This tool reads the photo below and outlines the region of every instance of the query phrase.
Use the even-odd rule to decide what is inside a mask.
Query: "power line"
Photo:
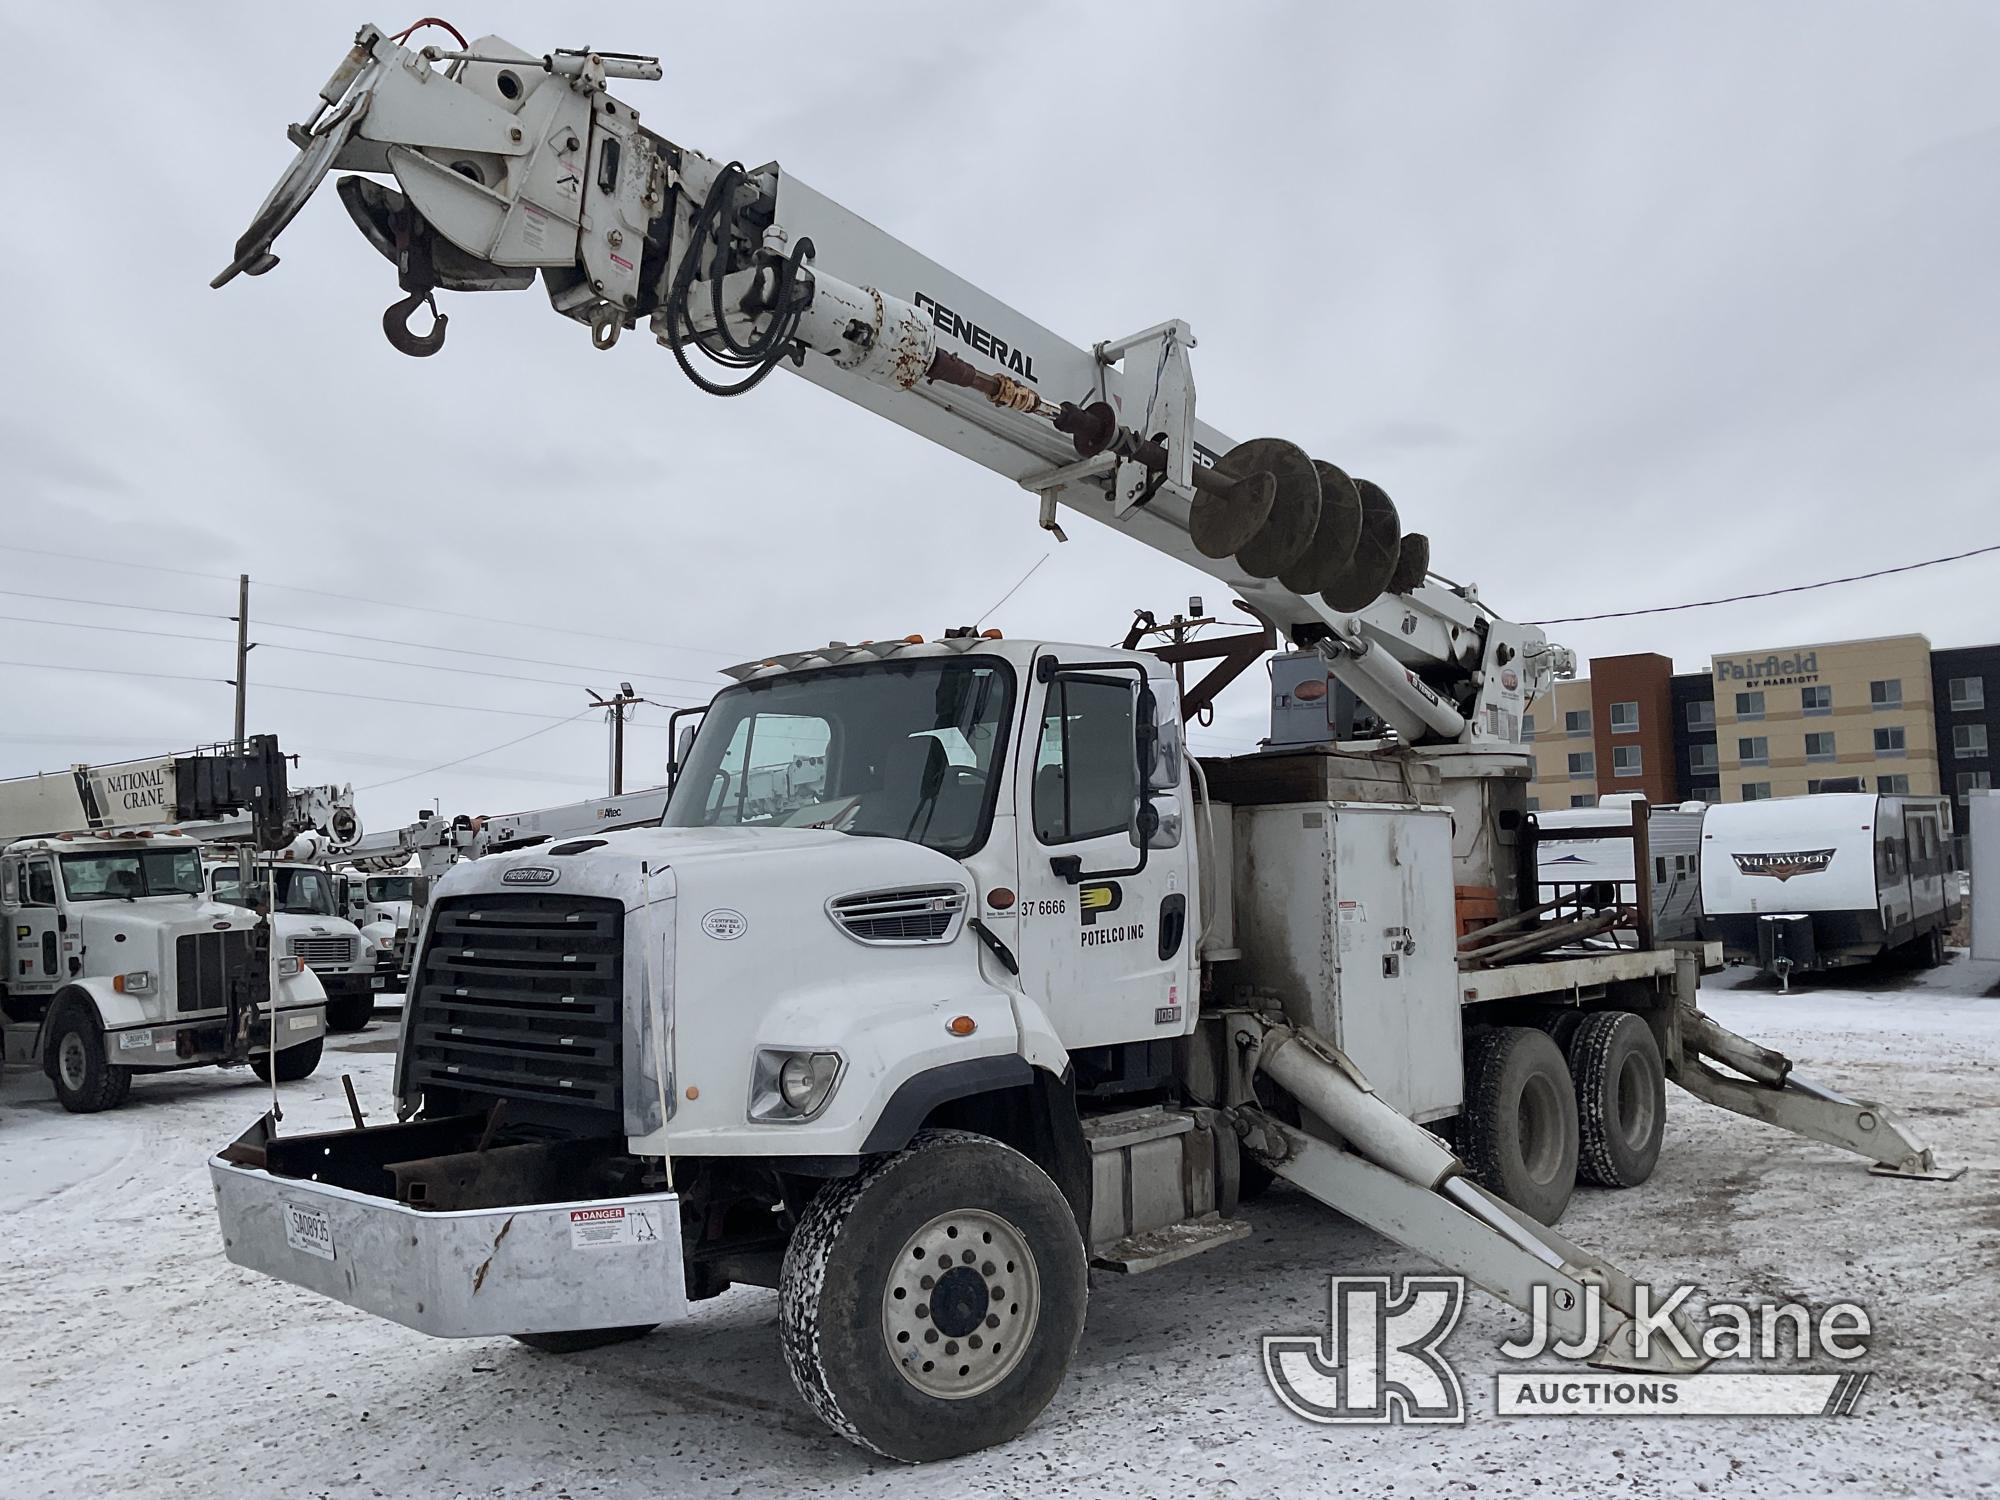
[[[281,628],[310,634],[530,665],[543,665],[629,680],[643,678],[712,690],[717,686],[715,682],[606,666],[547,660],[397,638],[383,637],[259,618],[257,628]],[[82,606],[233,622],[233,615],[0,588],[0,596],[23,598]],[[229,645],[229,639],[41,618],[5,615],[0,618],[19,623],[108,631]],[[348,659],[437,670],[447,670],[436,664],[354,655]],[[267,648],[336,657],[343,653],[264,642]],[[577,683],[497,673],[478,673],[573,688]]]
[[[529,628],[524,621],[401,601],[366,597],[325,589],[252,578],[259,587],[330,598],[377,608],[399,609],[504,626],[513,629]],[[171,567],[166,565],[96,557],[59,550],[0,543],[0,550],[86,563],[233,582],[237,575]],[[582,631],[538,619],[531,628],[580,637],[703,655],[726,656],[733,652]]]
[[[575,723],[596,711],[595,704],[555,724],[548,725],[513,739],[422,770],[359,788],[357,792],[371,791],[394,785],[461,765],[468,761],[517,745],[570,723]]]
[[[351,699],[463,712],[474,712],[566,722],[563,716],[483,705],[473,705],[360,693],[259,681],[257,689]],[[117,669],[64,664],[0,660],[0,666],[68,673],[74,672],[222,685],[229,685],[228,680],[199,675],[166,673],[127,668]]]
[[[1993,544],[1946,556],[1815,582],[1665,606],[1658,606],[1580,616],[1524,622],[1539,626],[1584,623],[1684,611],[1823,589],[1936,566],[1994,552],[2000,552],[2000,544]]]

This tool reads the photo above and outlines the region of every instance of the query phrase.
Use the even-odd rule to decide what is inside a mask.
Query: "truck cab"
[[[254,866],[251,884],[245,887],[237,861],[219,862],[211,851],[204,877],[212,899],[236,910],[261,911],[265,905],[267,880],[276,900],[270,916],[274,945],[282,956],[297,961],[316,976],[326,995],[326,1029],[346,1033],[364,1028],[372,1015],[376,995],[387,986],[375,959],[381,944],[367,942],[356,925],[340,913],[333,874],[318,865],[300,862],[261,862]]]
[[[204,886],[200,843],[190,838],[104,833],[21,839],[0,852],[0,915],[8,929],[6,974],[0,983],[9,1054],[41,1063],[65,1107],[77,1113],[112,1107],[125,1100],[133,1075],[210,1064],[271,1066],[270,972],[265,933],[254,915],[210,900]],[[324,1026],[324,993],[313,976],[282,960],[278,966],[276,1067],[281,1078],[305,1077],[317,1063]]]
[[[369,873],[348,870],[335,873],[337,900],[343,914],[359,928],[365,949],[373,955],[378,990],[400,993],[407,980],[413,940],[413,914],[418,876],[415,872]]]

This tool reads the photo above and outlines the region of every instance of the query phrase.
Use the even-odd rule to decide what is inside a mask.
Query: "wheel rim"
[[[1617,1116],[1625,1141],[1634,1148],[1643,1148],[1649,1140],[1654,1126],[1655,1106],[1649,1070],[1643,1057],[1635,1052],[1625,1059],[1618,1073],[1616,1101]]]
[[[958,1400],[980,1395],[1005,1379],[1024,1357],[1038,1327],[1040,1303],[1038,1268],[1025,1236],[1005,1218],[983,1210],[961,1209],[936,1216],[910,1236],[894,1260],[883,1296],[882,1331],[893,1362],[906,1380],[919,1391],[939,1399]]]
[[[1529,1177],[1538,1184],[1547,1184],[1555,1179],[1561,1166],[1561,1138],[1557,1123],[1561,1104],[1552,1083],[1544,1077],[1536,1076],[1527,1081],[1520,1096],[1517,1118],[1522,1163]]]
[[[80,1091],[85,1086],[88,1064],[88,1059],[82,1035],[70,1031],[61,1038],[58,1053],[58,1067],[64,1086],[72,1092]]]

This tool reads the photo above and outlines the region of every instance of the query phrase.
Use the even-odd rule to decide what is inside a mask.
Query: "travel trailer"
[[[1957,916],[1955,886],[1951,881],[1951,813],[1945,797],[1834,793],[1710,806],[1702,825],[1700,871],[1703,936],[1721,940],[1729,961],[1755,965],[1778,976],[1861,963],[1898,950],[1932,967],[1944,961],[1945,934]]]

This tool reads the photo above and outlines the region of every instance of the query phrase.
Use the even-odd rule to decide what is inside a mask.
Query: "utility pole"
[[[247,573],[239,575],[239,608],[237,617],[236,672],[234,680],[235,693],[233,742],[235,752],[240,755],[244,751],[246,728],[247,656],[251,646],[248,637],[249,578]]]
[[[623,682],[616,696],[607,699],[593,690],[586,690],[594,703],[605,708],[610,732],[608,775],[608,792],[614,796],[623,796],[624,743],[625,717],[627,708],[644,700],[635,693],[630,682]]]

